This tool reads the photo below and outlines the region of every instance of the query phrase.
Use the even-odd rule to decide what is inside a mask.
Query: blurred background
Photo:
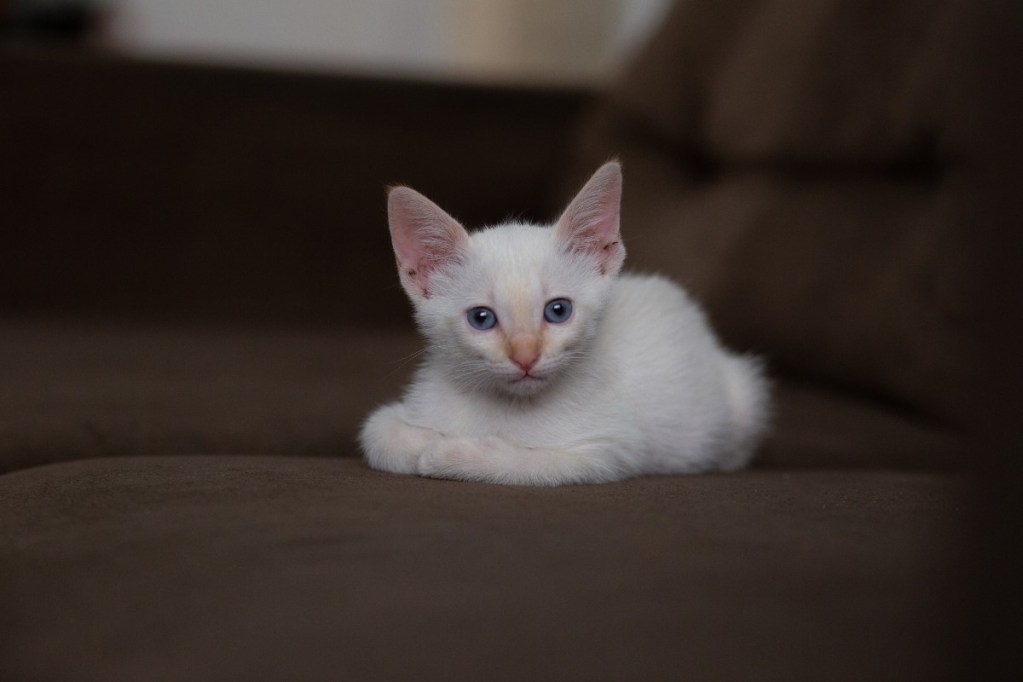
[[[668,0],[81,0],[0,0],[0,18],[4,38],[9,41],[63,41],[104,47],[134,55],[179,60],[311,70],[338,70],[370,74],[391,73],[403,76],[516,82],[603,83],[663,17]]]

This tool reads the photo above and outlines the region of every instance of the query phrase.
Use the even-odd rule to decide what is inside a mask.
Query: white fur
[[[431,258],[428,285],[418,286],[403,274],[403,283],[415,305],[418,324],[428,343],[426,358],[401,401],[377,409],[364,424],[360,439],[367,461],[374,468],[392,472],[506,484],[551,485],[613,481],[637,475],[738,469],[748,464],[767,421],[768,389],[757,360],[732,354],[717,342],[701,310],[676,284],[657,276],[617,275],[624,253],[616,234],[620,173],[617,164],[606,164],[588,184],[553,228],[512,223],[477,232],[465,240],[457,234],[446,261],[436,262],[436,245],[432,240],[422,258]],[[517,334],[536,339],[542,351],[528,378],[509,356],[509,339]],[[592,213],[578,208],[595,204],[594,194],[614,214],[595,231],[567,224],[582,214],[592,227]],[[554,324],[543,321],[544,304],[557,297],[571,300],[575,311],[566,323]],[[465,311],[477,306],[491,307],[499,321],[496,328],[481,332],[468,325]],[[423,225],[402,226],[392,205],[392,234],[406,246],[410,230],[423,230]],[[405,188],[391,203],[430,201]],[[416,255],[405,248],[398,266],[415,270]],[[437,231],[427,229],[427,238],[435,241]]]

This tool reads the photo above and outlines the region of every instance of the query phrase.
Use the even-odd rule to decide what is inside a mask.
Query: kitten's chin
[[[528,375],[508,378],[500,382],[500,389],[505,393],[517,397],[529,397],[537,395],[541,393],[547,389],[551,383],[553,377],[547,376],[536,376]]]

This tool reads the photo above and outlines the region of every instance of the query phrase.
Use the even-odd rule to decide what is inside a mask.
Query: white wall
[[[607,78],[661,17],[669,0],[122,0],[115,5],[110,41],[130,52],[156,57],[318,69],[327,69],[469,79],[566,82],[599,82]]]

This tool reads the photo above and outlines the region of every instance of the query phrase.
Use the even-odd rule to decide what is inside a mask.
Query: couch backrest
[[[1019,245],[1019,209],[1011,187],[1020,187],[1019,125],[1006,92],[1020,82],[1019,34],[1020,3],[864,0],[747,0],[727,3],[689,0],[677,4],[659,33],[624,74],[583,135],[577,177],[610,154],[623,157],[626,182],[622,225],[632,267],[668,272],[682,280],[707,307],[715,323],[731,344],[765,354],[776,371],[868,394],[923,420],[969,429],[980,428],[1011,385],[1005,378],[1014,314],[994,302],[1020,281],[1010,251]]]
[[[154,62],[100,54],[0,50],[0,313],[163,316],[328,324],[410,324],[406,300],[396,277],[386,222],[386,185],[406,182],[428,194],[470,225],[498,222],[514,210],[536,219],[547,219],[546,199],[553,169],[565,156],[579,111],[592,95],[584,91],[430,83]]]

